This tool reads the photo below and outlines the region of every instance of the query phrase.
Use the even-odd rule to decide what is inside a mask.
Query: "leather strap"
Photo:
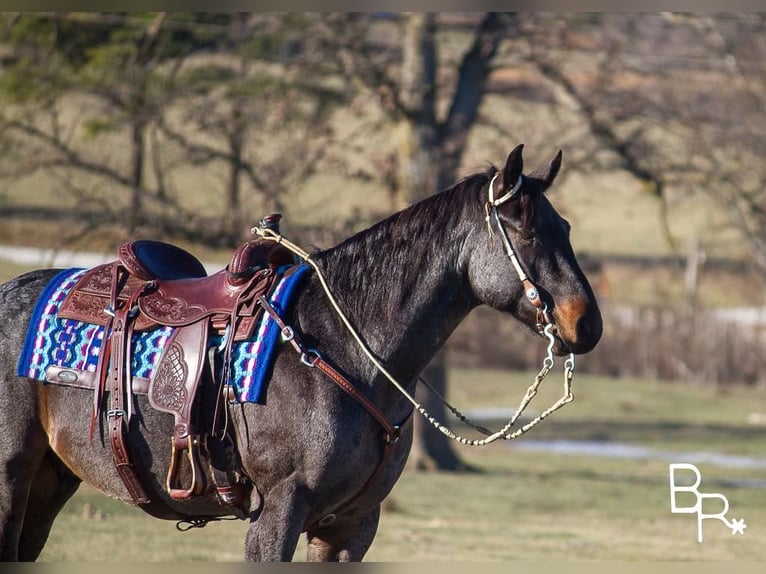
[[[323,359],[316,350],[306,348],[292,327],[287,326],[265,297],[262,294],[259,298],[259,303],[270,315],[282,332],[283,339],[291,343],[294,348],[301,356],[301,360],[306,366],[318,368],[343,390],[350,395],[366,409],[381,425],[385,431],[387,441],[397,441],[400,433],[399,428],[391,423],[373,402],[363,394],[332,366]]]
[[[269,314],[282,332],[283,339],[291,344],[300,355],[303,363],[310,367],[316,367],[326,375],[343,390],[351,396],[381,425],[385,432],[384,439],[384,450],[380,462],[375,470],[358,492],[325,517],[308,526],[306,530],[318,527],[328,526],[341,514],[349,508],[357,499],[361,497],[382,473],[392,455],[401,434],[401,428],[411,420],[414,408],[400,425],[393,425],[373,402],[362,393],[331,365],[322,358],[317,351],[305,347],[297,333],[282,320],[264,296],[259,296],[259,303]]]
[[[111,319],[105,327],[103,336],[102,345],[97,364],[93,383],[94,395],[91,420],[89,432],[89,440],[92,442],[96,426],[100,422],[101,408],[108,372],[109,359],[111,354],[111,342],[107,335],[111,329],[112,325]]]
[[[338,507],[331,513],[310,525],[305,529],[308,530],[318,527],[326,526],[334,522],[337,517],[347,511],[377,479],[381,475],[393,453],[400,434],[401,429],[410,422],[415,411],[413,409],[407,417],[401,424],[397,426],[397,435],[395,440],[386,440],[384,444],[384,450],[380,461],[376,469],[357,493]]]
[[[95,390],[98,385],[98,375],[97,371],[90,371],[54,365],[49,365],[45,371],[46,382],[52,384],[90,390]],[[144,377],[133,376],[131,382],[131,386],[133,394],[147,395],[150,381]]]
[[[89,390],[95,390],[98,385],[98,376],[97,372],[87,371],[72,368],[49,365],[46,369],[46,382],[53,384]],[[147,395],[150,383],[149,379],[143,377],[133,376],[131,382],[131,386],[133,394]],[[224,400],[230,402],[236,402],[236,395],[234,389],[231,385],[222,385],[221,392]]]
[[[131,311],[141,291],[137,290],[125,304],[117,308],[116,290],[113,290],[114,316],[110,338],[111,342],[111,355],[109,366],[108,384],[110,395],[107,419],[114,464],[128,491],[136,504],[146,504],[150,502],[143,489],[130,459],[129,453],[125,442],[126,422],[128,418],[124,399],[125,389],[123,384],[126,379],[126,362],[129,358],[128,350],[131,331],[130,327]],[[115,265],[115,282],[121,269],[121,265]]]

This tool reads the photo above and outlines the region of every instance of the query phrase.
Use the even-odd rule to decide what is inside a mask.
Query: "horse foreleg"
[[[257,516],[253,516],[247,533],[245,545],[245,559],[249,561],[280,561],[284,562],[291,561],[301,534],[307,514],[307,507],[304,501],[297,496],[295,485],[290,482],[285,482],[273,489],[264,497],[261,509]]]
[[[380,514],[380,505],[360,521],[352,524],[340,524],[308,531],[308,538],[307,561],[316,562],[344,562],[361,561],[373,542],[378,526]]]

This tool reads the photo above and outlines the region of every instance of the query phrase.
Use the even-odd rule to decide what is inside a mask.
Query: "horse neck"
[[[480,211],[480,207],[463,193],[462,197],[454,190],[432,197],[401,212],[358,234],[334,248],[318,253],[315,258],[326,276],[329,285],[344,311],[374,353],[403,381],[412,381],[446,340],[458,324],[478,302],[471,292],[467,278],[467,242],[472,235],[472,221]]]

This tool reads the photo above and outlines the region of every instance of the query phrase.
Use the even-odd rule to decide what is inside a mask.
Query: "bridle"
[[[575,363],[573,352],[564,364],[564,394],[554,404],[527,423],[513,432],[511,430],[536,394],[539,386],[554,365],[553,347],[556,341],[553,331],[555,326],[537,288],[524,270],[498,214],[498,207],[513,197],[521,188],[523,181],[522,174],[511,190],[498,198],[494,198],[494,182],[499,172],[490,181],[487,201],[485,205],[486,219],[491,237],[493,220],[498,230],[506,253],[524,287],[526,297],[538,310],[538,330],[548,341],[547,354],[543,361],[541,369],[528,389],[513,415],[504,427],[494,433],[472,422],[461,412],[452,405],[421,377],[417,380],[422,383],[442,401],[446,408],[462,421],[487,437],[482,439],[470,439],[460,436],[431,416],[421,404],[388,372],[358,333],[344,313],[331,291],[319,266],[307,252],[285,238],[275,230],[263,225],[252,228],[251,232],[286,247],[313,268],[329,302],[349,333],[362,351],[384,377],[400,392],[427,421],[448,438],[469,446],[485,446],[499,439],[510,440],[518,438],[562,406],[575,400],[571,389]],[[319,357],[319,353],[311,349],[314,356]]]
[[[514,268],[524,288],[526,297],[537,309],[537,324],[538,332],[542,335],[547,325],[552,325],[553,321],[550,316],[547,304],[542,301],[538,289],[530,279],[520,262],[509,236],[499,217],[497,208],[512,198],[520,191],[523,181],[523,175],[520,174],[516,183],[508,192],[498,198],[494,198],[494,184],[500,172],[496,172],[489,183],[488,190],[488,198],[484,205],[485,211],[485,218],[491,239],[494,235],[492,224],[494,223],[499,233],[504,249]]]

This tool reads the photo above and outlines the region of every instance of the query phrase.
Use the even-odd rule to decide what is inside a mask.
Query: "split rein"
[[[251,232],[286,247],[313,268],[329,302],[358,346],[378,370],[413,406],[425,419],[445,436],[467,446],[485,446],[500,439],[511,440],[521,436],[551,414],[574,400],[572,386],[575,364],[574,354],[570,354],[564,365],[563,395],[552,405],[526,424],[512,432],[511,430],[537,393],[540,385],[554,366],[553,348],[555,343],[554,325],[549,316],[547,307],[540,298],[538,291],[526,275],[497,213],[497,207],[512,197],[521,187],[522,175],[513,188],[504,195],[495,200],[494,191],[495,174],[489,185],[489,198],[485,205],[486,217],[491,240],[493,236],[492,222],[498,227],[505,250],[524,286],[526,296],[538,310],[538,327],[540,334],[548,340],[547,354],[543,361],[542,367],[509,420],[500,430],[493,432],[469,420],[465,415],[452,405],[422,378],[418,379],[462,422],[486,437],[482,439],[470,439],[459,435],[433,417],[384,367],[351,324],[332,293],[319,267],[308,253],[273,229],[262,226],[252,228]]]

